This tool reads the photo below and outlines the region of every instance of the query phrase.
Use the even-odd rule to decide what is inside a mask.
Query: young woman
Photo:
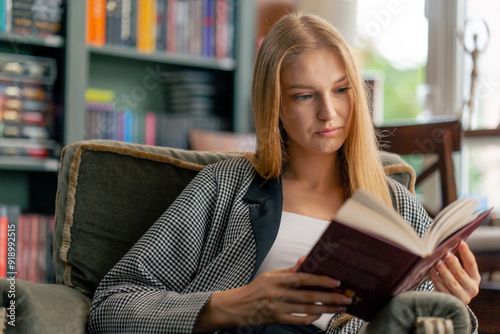
[[[295,272],[301,257],[305,255],[344,201],[360,188],[366,189],[397,210],[422,236],[432,222],[424,209],[403,186],[387,177],[379,160],[377,142],[368,110],[364,85],[348,47],[335,29],[318,17],[292,14],[286,16],[273,26],[260,48],[255,65],[252,92],[252,102],[257,140],[257,153],[245,158],[229,160],[206,166],[164,214],[102,281],[95,294],[88,322],[88,332],[188,333],[221,330],[235,333],[300,332],[357,332],[364,322],[341,313],[353,301],[346,296],[322,290],[342,284],[333,278]],[[437,265],[431,276],[437,291],[457,297],[465,305],[477,294],[480,279],[475,259],[464,242],[459,248],[463,265],[451,253]],[[432,290],[434,285],[429,281],[419,289]],[[315,291],[296,289],[301,286],[318,287]],[[473,325],[464,332],[475,331],[477,326]]]

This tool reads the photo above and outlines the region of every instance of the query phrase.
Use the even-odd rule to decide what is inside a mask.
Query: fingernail
[[[349,305],[352,304],[353,300],[353,299],[348,297],[344,297],[342,300],[342,303],[345,304]]]
[[[333,279],[330,282],[330,286],[335,288],[340,286],[341,285],[341,281]]]

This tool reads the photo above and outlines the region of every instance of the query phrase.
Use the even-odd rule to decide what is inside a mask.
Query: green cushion
[[[98,284],[105,275],[157,219],[174,200],[195,175],[207,164],[242,155],[238,153],[217,153],[189,151],[176,149],[129,144],[119,142],[94,140],[76,143],[65,148],[62,158],[56,204],[55,255],[56,281],[72,287],[91,297]]]
[[[66,333],[82,334],[87,333],[85,329],[87,316],[91,302],[89,298],[71,288],[58,284],[37,284],[17,279],[14,288],[7,279],[3,278],[0,281],[0,307],[4,307],[7,309],[7,315],[11,315],[11,310],[8,309],[11,304],[11,299],[15,301],[15,322],[15,326],[6,325],[7,333],[15,334],[43,334]],[[10,294],[13,289],[15,289],[14,298]],[[14,319],[12,316],[7,318],[9,322]]]
[[[191,180],[205,165],[225,159],[237,157],[242,153],[223,153],[188,151],[184,150],[124,143],[115,141],[99,140],[92,140],[73,144],[66,147],[62,154],[56,205],[56,223],[54,241],[54,260],[57,282],[75,288],[91,298],[97,286],[104,276],[146,231],[174,200]],[[397,155],[381,152],[383,162],[387,165],[394,177],[410,188],[411,184],[410,167]]]

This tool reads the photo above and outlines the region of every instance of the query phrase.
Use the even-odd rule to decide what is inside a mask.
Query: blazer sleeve
[[[88,333],[104,332],[127,333],[157,333],[161,332],[176,333],[190,333],[199,313],[214,292],[188,292],[189,285],[196,273],[199,260],[203,252],[204,240],[211,221],[217,197],[217,182],[209,165],[197,175],[176,200],[124,257],[112,269],[101,282],[94,296],[88,320]]]

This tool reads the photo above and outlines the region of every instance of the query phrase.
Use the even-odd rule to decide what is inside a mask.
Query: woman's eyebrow
[[[336,84],[341,82],[347,79],[348,77],[346,73],[345,75],[340,78],[333,83]]]
[[[292,85],[285,88],[285,90],[298,89],[310,89],[314,88],[314,87],[307,85],[297,83],[299,84],[292,84]],[[334,82],[334,84],[340,83],[348,78],[347,74],[345,74]]]

